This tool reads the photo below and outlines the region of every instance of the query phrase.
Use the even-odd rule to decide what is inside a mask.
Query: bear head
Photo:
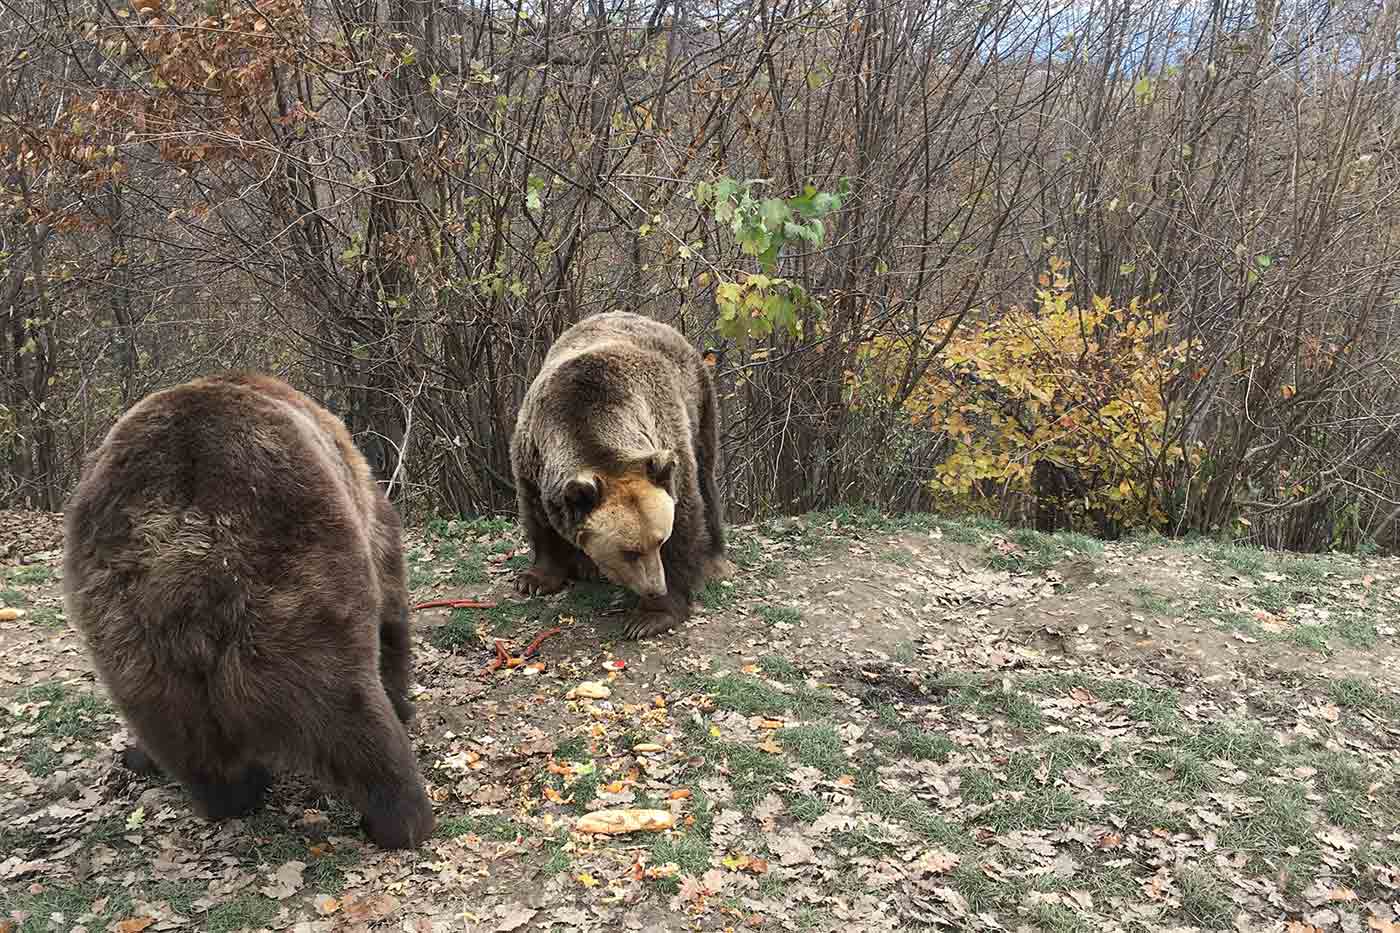
[[[667,584],[660,551],[672,535],[676,502],[674,486],[677,457],[673,450],[658,450],[628,458],[625,465],[618,471],[583,471],[564,482],[561,497],[576,529],[574,542],[609,580],[646,598],[660,598],[667,594]]]

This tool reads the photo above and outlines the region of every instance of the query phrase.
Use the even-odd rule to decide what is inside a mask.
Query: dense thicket
[[[938,504],[939,467],[975,434],[1026,417],[1026,398],[983,395],[1005,418],[969,411],[962,434],[917,410],[933,379],[967,392],[1006,381],[948,364],[948,341],[982,333],[1011,306],[1043,307],[1051,268],[1073,315],[1099,295],[1153,303],[1166,324],[1137,343],[1190,351],[1157,387],[1163,416],[1150,444],[1095,434],[1132,461],[1124,493],[1153,501],[1141,514],[1165,530],[1240,530],[1265,543],[1304,548],[1398,543],[1400,156],[1396,0],[1272,3],[1267,0],[1025,3],[911,0],[697,4],[686,0],[442,4],[423,0],[0,0],[0,463],[0,503],[58,508],[81,461],[119,411],[147,391],[216,367],[255,366],[286,375],[342,413],[401,505],[473,512],[513,507],[505,452],[517,402],[553,337],[578,316],[611,306],[637,309],[675,323],[714,352],[725,397],[726,482],[735,515],[856,503],[896,509]],[[738,343],[716,335],[716,291],[759,271],[750,242],[694,190],[727,178],[752,181],[755,199],[847,190],[818,243],[791,237],[773,271],[805,289],[804,327]],[[987,469],[958,497],[1020,517],[1054,494],[1087,499],[1094,464],[1057,455],[1027,432],[1026,448],[1007,457],[1025,484]],[[1069,415],[1114,400],[1121,367],[1095,367],[1124,326],[1110,315],[1085,328],[1078,350],[1006,356],[1077,378]]]

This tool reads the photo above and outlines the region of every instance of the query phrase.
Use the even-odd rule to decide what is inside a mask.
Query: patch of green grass
[[[1294,556],[1281,559],[1278,563],[1278,570],[1298,586],[1314,586],[1322,582],[1334,569],[1332,562],[1325,558],[1313,556]]]
[[[956,747],[952,741],[945,736],[923,730],[917,727],[902,724],[897,726],[895,734],[887,743],[888,750],[897,757],[946,762],[952,754]]]
[[[1207,760],[1219,758],[1227,760],[1242,768],[1252,764],[1270,766],[1277,763],[1282,757],[1282,747],[1259,723],[1223,721],[1206,725],[1198,733],[1182,738],[1178,746],[1182,751],[1192,753]]]
[[[1307,623],[1291,627],[1287,632],[1286,640],[1302,648],[1324,653],[1329,653],[1328,630],[1320,625]]]
[[[726,555],[738,567],[746,571],[754,569],[764,560],[762,544],[759,538],[750,533],[737,531],[730,534],[726,544]]]
[[[912,565],[914,561],[913,555],[907,550],[896,548],[885,550],[881,555],[881,559],[886,562],[901,567],[908,567]]]
[[[28,613],[28,618],[33,624],[49,628],[63,628],[66,624],[66,618],[62,609],[54,606],[33,609]]]
[[[766,655],[759,660],[759,666],[767,676],[778,682],[789,685],[797,683],[803,680],[803,675],[793,663],[781,655]]]
[[[194,903],[208,892],[207,884],[191,881],[178,881],[166,880],[152,883],[142,891],[139,900],[151,903],[163,901],[169,903],[172,909],[185,916],[191,916],[195,911]]]
[[[683,688],[691,692],[705,693],[713,697],[717,706],[746,715],[791,713],[805,719],[820,718],[832,705],[832,697],[813,688],[797,683],[792,693],[782,691],[756,678],[738,674],[728,674],[716,677],[687,677],[682,682]]]
[[[0,588],[0,606],[15,608],[26,608],[28,605],[28,599],[24,593],[16,589],[10,588]]]
[[[1293,604],[1292,593],[1291,589],[1279,583],[1268,583],[1255,588],[1249,595],[1250,601],[1261,608],[1273,613],[1280,613]]]
[[[116,846],[129,832],[126,823],[125,816],[109,816],[92,824],[84,839],[85,844],[90,846],[101,845]]]
[[[857,797],[864,807],[880,820],[901,824],[922,837],[929,843],[943,846],[954,851],[966,851],[973,847],[972,841],[963,828],[949,822],[921,801],[903,792],[891,792],[880,786],[873,778],[874,768],[873,763],[864,774],[858,775]]]
[[[207,915],[206,926],[208,933],[231,933],[235,930],[246,928],[255,929],[265,926],[277,913],[278,903],[270,899],[257,894],[246,893],[212,908]]]
[[[797,625],[801,620],[801,612],[795,608],[787,606],[761,606],[758,611],[760,618],[766,623],[770,625],[784,624],[789,625]]]
[[[1375,711],[1379,711],[1394,715],[1400,712],[1400,701],[1382,692],[1369,682],[1356,678],[1342,678],[1328,682],[1327,693],[1337,705],[1345,709]]]
[[[1248,857],[1254,870],[1275,873],[1282,868],[1290,879],[1290,889],[1306,887],[1317,868],[1318,856],[1305,788],[1295,782],[1252,781],[1241,787],[1242,791],[1255,800],[1247,813],[1235,817],[1219,834],[1221,848],[1240,851]]]
[[[1241,576],[1256,577],[1269,570],[1272,555],[1262,549],[1239,545],[1227,544],[1202,538],[1202,542],[1197,548],[1206,559],[1221,563]]]
[[[988,807],[975,817],[975,821],[998,832],[1017,830],[1054,828],[1079,818],[1084,814],[1083,808],[1072,795],[1050,783],[1066,766],[1081,758],[1066,745],[1056,763],[1057,771],[1035,754],[1025,751],[1015,753],[1007,767],[1007,784],[1003,787],[989,774],[972,769],[963,772],[963,792],[970,801],[974,798],[969,790],[969,777],[979,803]],[[1037,775],[1044,765],[1047,770],[1044,784]],[[979,773],[985,777],[971,777]]]
[[[542,871],[547,875],[552,876],[568,871],[572,863],[572,859],[567,847],[569,840],[568,830],[563,830],[548,844],[547,849],[549,856],[543,866]]]
[[[1172,833],[1190,831],[1190,824],[1183,812],[1196,795],[1177,785],[1160,779],[1147,771],[1139,761],[1128,760],[1107,770],[1107,778],[1119,788],[1111,796],[1112,812],[1129,828],[1135,831],[1160,830]]]
[[[962,686],[951,695],[949,701],[954,709],[975,709],[980,715],[998,715],[1003,717],[1012,725],[1024,730],[1037,730],[1043,727],[1044,719],[1036,702],[1024,693],[1014,688],[1007,690],[999,682],[993,683]]]
[[[587,762],[593,759],[588,747],[587,739],[582,736],[574,736],[558,743],[554,750],[554,756],[561,761]]]
[[[1219,929],[1229,926],[1234,912],[1234,905],[1229,896],[1229,887],[1212,874],[1204,870],[1198,868],[1180,870],[1177,879],[1181,896],[1180,910],[1187,920],[1207,929]]]
[[[1164,729],[1176,723],[1179,707],[1179,693],[1169,688],[1153,687],[1125,678],[1104,678],[1087,676],[1081,673],[1038,675],[1022,679],[1019,685],[1028,691],[1049,695],[1064,695],[1076,688],[1086,690],[1097,699],[1122,704],[1130,717]]]
[[[336,895],[344,889],[346,881],[346,869],[351,868],[359,863],[361,856],[357,849],[346,847],[337,847],[313,856],[309,851],[301,858],[307,865],[304,874],[305,881],[315,892]]]
[[[1355,648],[1370,648],[1379,642],[1379,634],[1373,622],[1359,614],[1350,612],[1344,612],[1335,617],[1331,627],[1342,641]]]
[[[988,535],[1005,534],[1006,528],[1002,523],[993,519],[974,518],[961,520],[945,519],[935,519],[932,523],[932,527],[940,531],[944,538],[951,542],[966,545],[980,545]]]
[[[454,561],[447,577],[448,581],[455,585],[462,586],[478,586],[486,582],[485,563],[487,555],[484,549],[478,548],[469,548]]]
[[[788,772],[789,764],[780,756],[766,753],[739,743],[716,743],[713,750],[724,764],[734,793],[734,803],[742,810],[748,810],[775,788]]]
[[[674,862],[681,870],[675,877],[658,879],[659,886],[665,891],[673,893],[679,889],[679,877],[683,875],[699,876],[708,869],[712,849],[708,840],[693,832],[659,838],[652,844],[650,864],[658,866]]]
[[[1103,543],[1081,533],[1065,532],[1048,535],[1023,528],[1013,531],[999,542],[993,541],[986,562],[990,568],[1012,572],[1044,573],[1068,558],[1100,555],[1103,550]]]
[[[982,871],[975,860],[965,860],[955,867],[949,877],[950,886],[965,898],[973,912],[980,913],[994,910],[999,907],[1008,906],[1022,897],[1027,887],[1022,877],[1018,876],[995,878]]]
[[[1173,615],[1173,601],[1149,587],[1143,586],[1134,586],[1131,591],[1137,599],[1139,605],[1143,610],[1156,616],[1169,617]]]
[[[96,903],[106,898],[105,905],[98,911],[89,929],[104,929],[113,922],[127,917],[132,906],[132,899],[122,888],[85,882],[69,886],[54,884],[40,885],[41,891],[7,893],[6,913],[17,912],[28,916],[18,927],[18,933],[49,933],[52,915],[61,914],[71,922],[77,917],[88,913]]]
[[[844,751],[839,733],[834,727],[824,724],[810,724],[778,730],[777,740],[795,756],[801,764],[816,768],[826,777],[834,777],[848,771],[850,763]]]
[[[1038,902],[1031,906],[1029,915],[1039,929],[1048,933],[1087,933],[1097,928],[1079,913],[1062,904],[1046,902]]]
[[[36,778],[47,778],[56,772],[61,764],[62,756],[45,741],[36,739],[25,744],[21,752],[21,762],[24,769]]]
[[[917,647],[913,642],[903,641],[896,645],[891,652],[891,659],[897,663],[907,665],[911,665],[916,661],[918,656]]]
[[[446,651],[454,651],[461,648],[485,648],[486,644],[478,630],[482,626],[490,636],[506,637],[518,629],[523,621],[538,613],[538,607],[531,602],[504,601],[489,609],[476,609],[464,608],[454,609],[446,622],[430,633],[429,640],[434,646]]]
[[[1215,767],[1196,753],[1169,747],[1147,749],[1140,758],[1147,765],[1171,773],[1170,782],[1189,799],[1214,787],[1218,781]]]
[[[1361,829],[1375,822],[1374,816],[1368,812],[1366,797],[1369,779],[1367,770],[1347,758],[1329,750],[1318,755],[1316,762],[1319,789],[1325,794],[1322,809],[1327,820],[1334,825],[1347,829]]]
[[[608,583],[593,581],[577,581],[569,588],[560,604],[560,614],[571,615],[581,619],[589,618],[609,607],[621,597],[621,589]]]
[[[731,581],[710,580],[703,585],[696,595],[697,600],[706,610],[717,611],[723,609],[732,603],[738,594],[737,587],[725,584]]]
[[[21,692],[17,700],[22,705],[39,704],[38,708],[24,711],[20,718],[37,726],[36,735],[45,737],[92,740],[105,733],[106,723],[113,715],[112,706],[95,694],[77,691],[55,682],[37,684]]]
[[[411,589],[419,589],[429,586],[435,582],[436,578],[431,566],[425,559],[426,555],[422,549],[415,548],[406,553],[406,562],[408,569],[408,584]]]
[[[830,807],[822,798],[811,795],[794,793],[784,796],[785,803],[790,814],[796,819],[802,822],[811,823],[829,811]]]
[[[475,614],[478,610],[454,609],[449,617],[448,621],[430,632],[428,639],[435,647],[445,651],[455,651],[463,648],[478,649],[485,647],[485,643],[478,631],[479,617]]]
[[[16,827],[0,825],[0,851],[8,853],[18,853],[24,851],[32,851],[42,846],[45,838],[41,833],[31,827]]]
[[[31,564],[12,568],[7,575],[8,581],[17,586],[46,584],[53,579],[53,571],[49,566],[41,564]]]
[[[482,815],[464,815],[453,817],[440,821],[434,834],[441,838],[453,838],[469,834],[498,841],[508,842],[525,833],[525,829],[508,816],[503,814],[486,814]]]

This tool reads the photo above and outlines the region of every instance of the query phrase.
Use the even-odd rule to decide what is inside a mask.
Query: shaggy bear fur
[[[100,677],[138,740],[123,755],[133,770],[168,774],[180,781],[210,820],[245,815],[259,807],[277,769],[304,770],[343,791],[361,813],[364,832],[383,848],[417,848],[436,824],[406,728],[415,712],[407,696],[411,651],[400,521],[340,420],[300,392],[269,376],[236,373],[197,380],[148,395],[120,418],[91,457],[65,511],[64,589],[68,617],[83,636]]]
[[[534,564],[515,581],[521,594],[549,594],[563,589],[572,580],[601,575],[640,594],[639,612],[622,628],[628,638],[639,638],[664,632],[688,617],[696,589],[708,579],[724,578],[734,570],[724,556],[723,506],[716,479],[719,446],[718,405],[713,380],[699,353],[675,328],[627,311],[592,315],[569,328],[555,341],[522,403],[511,442],[511,460],[521,518],[534,552]]]

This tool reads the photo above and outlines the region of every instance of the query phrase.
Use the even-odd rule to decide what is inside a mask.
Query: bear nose
[[[643,595],[648,598],[656,599],[666,596],[667,589],[664,583],[659,585],[647,587]]]

